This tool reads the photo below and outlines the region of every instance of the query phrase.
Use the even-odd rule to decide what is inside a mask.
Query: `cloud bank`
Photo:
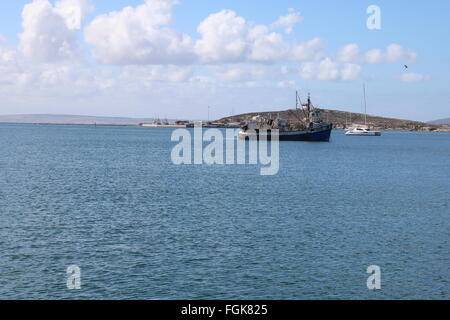
[[[33,86],[39,88],[59,87],[64,86],[82,88],[79,90],[107,90],[115,86],[128,87],[147,87],[156,82],[183,83],[194,85],[220,85],[229,86],[233,83],[251,86],[258,85],[277,87],[292,87],[303,80],[326,81],[353,81],[359,78],[365,65],[403,62],[414,63],[417,53],[398,44],[390,44],[384,49],[371,49],[364,53],[356,43],[343,44],[335,53],[326,52],[325,41],[319,37],[308,39],[298,39],[293,35],[295,28],[305,20],[298,10],[291,8],[283,15],[266,24],[258,24],[243,17],[233,10],[222,10],[209,15],[199,22],[194,36],[173,28],[173,11],[179,0],[147,0],[134,7],[128,6],[116,11],[94,15],[94,6],[91,0],[60,0],[53,2],[46,0],[35,0],[23,7],[22,18],[23,31],[19,35],[19,45],[15,48],[6,47],[1,42],[6,40],[0,34],[0,86]],[[428,80],[429,76],[411,73],[398,76],[400,80],[407,82]]]

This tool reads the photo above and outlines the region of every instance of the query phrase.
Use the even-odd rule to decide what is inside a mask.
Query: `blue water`
[[[0,299],[366,299],[450,299],[450,134],[407,133],[391,132],[379,137],[347,137],[338,131],[333,132],[331,143],[280,143],[280,172],[274,176],[259,176],[259,166],[174,166],[170,159],[172,130],[130,127],[91,127],[0,124]],[[66,268],[73,263],[81,268],[81,290],[68,290],[66,284]],[[381,266],[382,290],[368,291],[366,268],[371,265]]]

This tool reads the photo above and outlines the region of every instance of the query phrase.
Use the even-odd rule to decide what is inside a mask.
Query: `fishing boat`
[[[309,94],[307,104],[302,104],[296,91],[296,107],[295,111],[290,111],[297,121],[290,121],[279,119],[270,119],[259,115],[254,117],[243,125],[238,135],[240,139],[271,139],[271,134],[273,130],[278,130],[279,141],[300,141],[325,142],[329,142],[333,124],[322,121],[321,117],[320,110],[312,105],[310,96]]]
[[[380,131],[372,130],[370,128],[367,124],[367,105],[366,94],[365,83],[363,86],[364,101],[365,115],[365,122],[364,126],[360,126],[358,125],[353,127],[348,130],[344,133],[348,136],[381,136],[381,132]]]

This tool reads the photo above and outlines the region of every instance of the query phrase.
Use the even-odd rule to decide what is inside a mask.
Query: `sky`
[[[295,107],[295,90],[305,99],[309,92],[317,107],[363,113],[362,90],[364,82],[367,89],[368,114],[423,121],[450,117],[450,41],[450,2],[446,0],[415,1],[359,0],[334,1],[250,0],[245,1],[171,0],[16,0],[0,2],[0,114],[69,114],[106,116],[155,117],[175,119],[207,119],[209,108],[210,119],[248,112],[282,110]]]

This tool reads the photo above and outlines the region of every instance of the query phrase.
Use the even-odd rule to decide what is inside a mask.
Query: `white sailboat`
[[[381,136],[381,132],[379,131],[370,130],[369,128],[359,127],[346,131],[346,135],[357,136]]]
[[[379,131],[372,130],[368,127],[367,122],[367,105],[366,96],[365,83],[363,86],[364,97],[365,115],[365,122],[364,126],[355,126],[348,130],[347,130],[345,134],[349,136],[381,136],[381,132]]]

